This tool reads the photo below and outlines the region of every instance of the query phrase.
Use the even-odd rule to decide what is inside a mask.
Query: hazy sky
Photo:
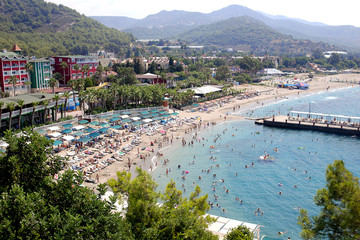
[[[360,27],[360,17],[358,16],[360,7],[360,0],[341,0],[337,1],[333,0],[46,0],[46,1],[64,5],[74,9],[83,14],[90,16],[125,16],[135,18],[143,18],[148,15],[157,13],[162,10],[180,10],[193,11],[207,13],[214,11],[233,4],[243,5],[253,10],[261,11],[273,15],[282,15],[293,18],[298,18],[314,22],[322,22],[331,25],[352,25]]]

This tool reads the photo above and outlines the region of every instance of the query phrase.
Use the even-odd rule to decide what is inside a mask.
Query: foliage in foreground
[[[131,180],[131,174],[125,171],[117,173],[118,179],[112,179],[108,182],[114,192],[119,194],[123,198],[127,199],[128,203],[126,218],[130,226],[132,232],[136,237],[136,239],[202,239],[219,239],[206,229],[207,225],[213,220],[208,216],[203,216],[209,208],[207,201],[207,195],[200,197],[200,189],[197,185],[188,199],[182,197],[182,192],[175,188],[175,184],[172,180],[167,186],[165,192],[161,194],[155,191],[156,184],[149,174],[140,169],[136,169],[138,175],[135,179]],[[159,205],[158,202],[162,200],[163,204]]]
[[[10,131],[6,133],[5,140],[10,144],[5,154],[0,156],[0,187],[1,191],[0,206],[0,234],[2,239],[128,239],[132,239],[131,235],[127,229],[126,223],[121,217],[119,213],[112,213],[113,203],[102,201],[89,189],[80,186],[82,182],[82,174],[78,172],[66,171],[56,182],[53,177],[60,169],[60,159],[51,156],[52,142],[41,136],[37,133],[27,129],[20,138]]]
[[[254,236],[254,235],[247,227],[243,226],[238,226],[238,227],[233,229],[225,236],[225,240],[252,240]]]
[[[302,232],[300,234],[303,239],[321,239],[325,238],[334,239],[360,239],[360,190],[359,179],[346,169],[343,160],[336,160],[333,164],[328,166],[326,173],[326,188],[319,189],[314,199],[315,204],[321,208],[319,215],[310,218],[306,209],[301,209],[298,221],[302,228]]]

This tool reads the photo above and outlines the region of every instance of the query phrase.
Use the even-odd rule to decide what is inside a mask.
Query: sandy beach
[[[229,121],[237,119],[242,119],[243,117],[236,115],[229,114],[252,104],[262,105],[264,101],[276,100],[293,95],[302,95],[341,88],[350,87],[353,85],[341,81],[360,80],[360,75],[352,74],[339,74],[341,75],[323,76],[315,76],[311,82],[309,82],[310,86],[309,90],[291,90],[284,88],[280,88],[261,85],[243,85],[235,86],[236,90],[246,89],[253,92],[256,91],[263,93],[258,96],[240,100],[234,97],[227,102],[216,108],[210,113],[203,111],[198,111],[194,112],[174,110],[170,109],[170,114],[174,111],[179,113],[176,123],[171,127],[168,126],[166,130],[160,131],[153,135],[142,134],[138,136],[140,143],[123,157],[123,161],[116,161],[107,167],[91,175],[94,180],[96,175],[99,177],[99,183],[103,183],[112,178],[117,178],[116,172],[125,170],[130,171],[134,177],[136,166],[149,171],[153,170],[160,161],[155,157],[158,153],[164,160],[167,156],[161,156],[160,149],[173,145],[177,145],[181,146],[181,139],[194,129],[201,130],[197,126],[218,123],[222,121]],[[98,183],[83,183],[92,189]],[[140,160],[140,155],[146,157]],[[131,165],[130,170],[128,164],[130,160]],[[336,83],[335,79],[340,81]],[[298,76],[300,79],[302,76]],[[134,135],[132,132],[130,135]]]

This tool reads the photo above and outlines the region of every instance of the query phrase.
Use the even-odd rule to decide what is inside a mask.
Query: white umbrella
[[[68,135],[67,136],[63,136],[62,138],[68,141],[71,141],[75,139],[75,137]]]
[[[56,131],[60,130],[60,127],[56,126],[51,126],[53,127],[49,127],[48,130],[52,131]]]
[[[0,143],[0,147],[6,147],[10,145],[4,141],[1,141]]]
[[[84,129],[86,127],[82,125],[78,125],[74,127],[73,128],[73,129],[78,130]]]
[[[121,115],[121,118],[129,118],[129,115]]]
[[[57,132],[55,132],[48,135],[51,136],[55,138],[59,137],[60,135],[61,137],[61,133]]]
[[[130,118],[134,121],[137,121],[141,119],[142,118],[136,117],[132,117],[134,118]]]
[[[148,123],[154,120],[150,119],[144,119],[143,122]]]

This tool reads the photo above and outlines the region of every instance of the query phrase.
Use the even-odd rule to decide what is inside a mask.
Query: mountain
[[[174,11],[162,11],[156,14],[150,15],[143,19],[133,21],[130,25],[126,25],[122,24],[122,29],[113,24],[112,27],[125,30],[123,31],[133,33],[135,37],[144,39],[155,38],[170,38],[170,32],[176,36],[195,27],[207,24],[211,24],[217,21],[224,20],[234,17],[248,16],[258,20],[264,23],[275,30],[287,35],[291,35],[295,38],[300,39],[308,39],[314,41],[321,41],[336,45],[347,50],[351,50],[360,51],[360,28],[352,26],[331,26],[321,23],[315,23],[283,16],[275,16],[255,11],[243,6],[237,5],[232,5],[207,14],[196,12]],[[104,21],[107,17],[102,17],[101,23],[107,24]]]
[[[32,56],[42,57],[46,56],[72,54],[85,54],[102,48],[106,50],[118,53],[125,51],[129,48],[134,39],[131,34],[123,33],[118,30],[109,28],[98,22],[62,5],[57,5],[52,3],[48,3],[43,0],[0,0],[0,47],[9,49],[16,43],[24,50],[24,54]]]
[[[257,54],[263,54],[267,53],[274,54],[304,55],[304,54],[311,53],[317,49],[325,50],[326,49],[335,49],[327,44],[317,43],[307,40],[299,40],[295,39],[290,36],[279,33],[260,21],[250,17],[236,17],[197,27],[183,33],[177,37],[187,41],[192,44],[207,45],[212,45],[232,48]]]

